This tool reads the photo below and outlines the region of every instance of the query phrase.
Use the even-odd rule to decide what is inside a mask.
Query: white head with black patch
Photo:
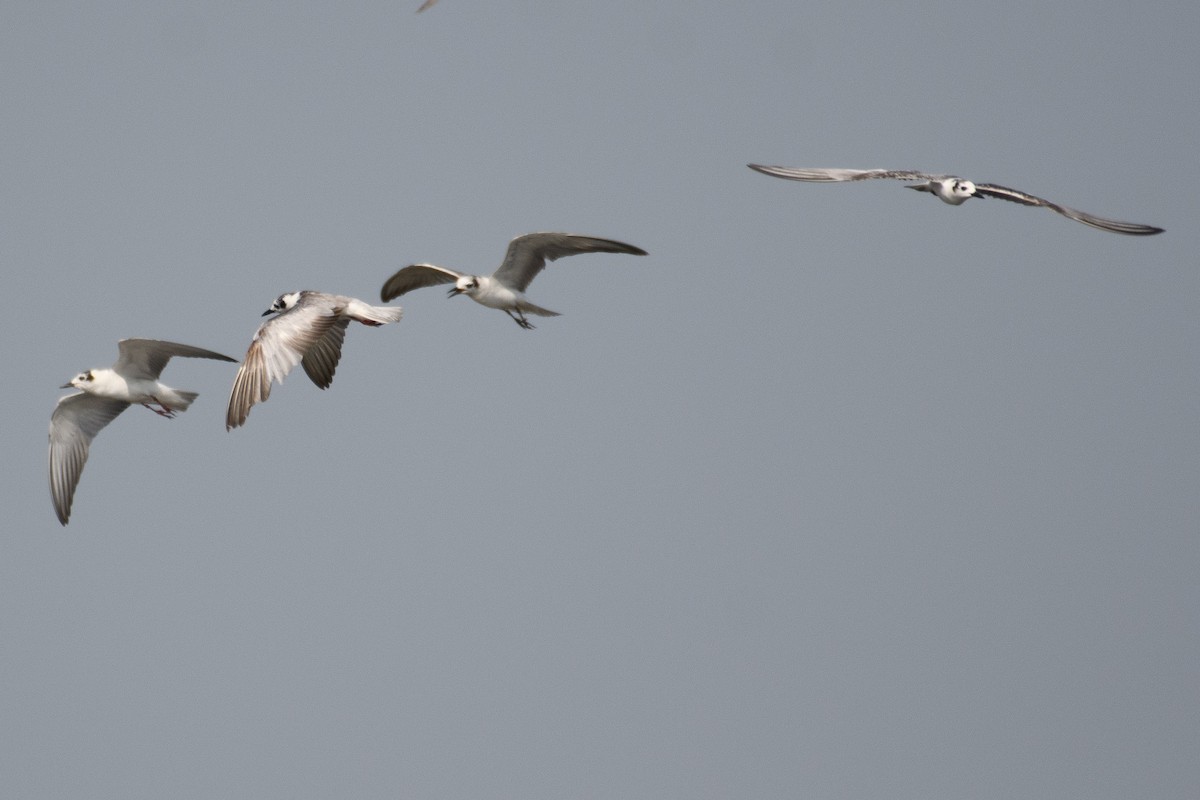
[[[93,383],[95,377],[92,370],[78,374],[67,383],[62,385],[60,388],[69,388],[88,389]]]
[[[939,197],[949,204],[958,205],[976,194],[976,187],[972,181],[956,178],[950,178],[940,182],[940,189],[937,193]]]
[[[298,303],[302,292],[291,292],[280,295],[273,303],[269,309],[263,312],[262,316],[266,316],[273,313],[281,313],[290,309]]]

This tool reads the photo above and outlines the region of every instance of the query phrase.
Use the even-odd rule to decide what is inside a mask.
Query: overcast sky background
[[[6,298],[0,646],[0,795],[13,798],[1194,798],[1200,781],[1200,386],[1198,318],[1200,6],[1193,2],[941,3],[447,0],[416,16],[417,0],[352,3],[6,3],[0,28],[0,247]],[[532,300],[564,314],[522,331],[503,314],[429,288],[401,298],[407,316],[395,327],[351,327],[334,386],[322,393],[298,370],[232,434],[222,428],[234,365],[176,358],[163,379],[201,397],[173,422],[132,407],[96,438],[67,529],[55,521],[46,481],[46,427],[61,384],[83,369],[112,364],[120,337],[172,339],[240,357],[276,295],[305,287],[373,300],[393,270],[419,260],[487,274],[515,235],[540,229],[616,238],[646,248],[650,256],[582,255],[554,263],[530,286]],[[757,175],[745,163],[940,170],[1017,188],[1103,216],[1166,227],[1164,235],[1140,239],[1096,231],[1047,211],[986,199],[954,208],[890,182],[811,186]]]

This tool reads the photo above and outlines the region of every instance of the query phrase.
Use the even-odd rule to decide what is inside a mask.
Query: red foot
[[[155,398],[154,402],[158,403],[161,409],[152,407],[151,405],[144,403],[142,405],[157,414],[166,418],[171,419],[175,418],[176,412],[162,404],[162,403]]]

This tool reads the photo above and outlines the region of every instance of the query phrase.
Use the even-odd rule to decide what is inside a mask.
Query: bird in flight
[[[547,262],[566,256],[594,252],[621,253],[643,256],[648,254],[639,247],[613,240],[573,234],[544,232],[527,234],[511,239],[502,265],[490,276],[471,275],[432,264],[415,264],[404,267],[387,280],[381,290],[381,298],[386,302],[415,289],[441,284],[454,284],[447,296],[464,294],[484,306],[505,311],[520,327],[531,330],[534,326],[526,319],[526,314],[550,317],[559,314],[529,302],[524,293],[530,283],[545,267]]]
[[[798,168],[749,164],[750,168],[767,175],[792,180],[811,182],[840,182],[876,179],[892,179],[918,182],[907,187],[918,191],[931,193],[948,204],[960,205],[969,198],[995,197],[1028,206],[1049,208],[1064,216],[1090,226],[1116,233],[1131,235],[1151,235],[1161,233],[1164,229],[1152,226],[1107,219],[1052,202],[1021,191],[993,184],[974,183],[951,175],[938,175],[909,170],[814,168]]]
[[[259,325],[232,386],[226,418],[226,429],[230,430],[245,423],[252,406],[268,399],[272,382],[281,382],[299,362],[313,383],[323,390],[331,384],[340,357],[346,329],[351,319],[372,327],[399,321],[403,313],[400,307],[375,307],[350,297],[306,290],[281,294],[263,315],[277,315]]]
[[[49,485],[56,514],[62,526],[68,523],[74,494],[89,453],[90,443],[101,430],[133,403],[138,403],[166,418],[174,418],[177,412],[185,411],[199,395],[195,392],[175,389],[162,383],[158,377],[173,356],[211,359],[236,363],[236,359],[205,349],[166,341],[128,338],[118,341],[119,357],[113,367],[92,369],[79,374],[60,388],[77,388],[81,391],[60,398],[52,414],[49,430]]]
[[[422,4],[417,10],[417,14],[429,8],[435,4],[438,0],[426,0]]]

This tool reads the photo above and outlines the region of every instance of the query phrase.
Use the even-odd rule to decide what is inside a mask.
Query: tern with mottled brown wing
[[[331,385],[340,357],[346,329],[351,320],[374,327],[399,321],[404,313],[400,307],[376,307],[351,297],[305,290],[282,294],[262,316],[276,315],[258,328],[233,384],[226,416],[226,429],[230,430],[245,423],[252,406],[268,399],[272,383],[280,383],[298,363],[317,387],[324,389]]]

